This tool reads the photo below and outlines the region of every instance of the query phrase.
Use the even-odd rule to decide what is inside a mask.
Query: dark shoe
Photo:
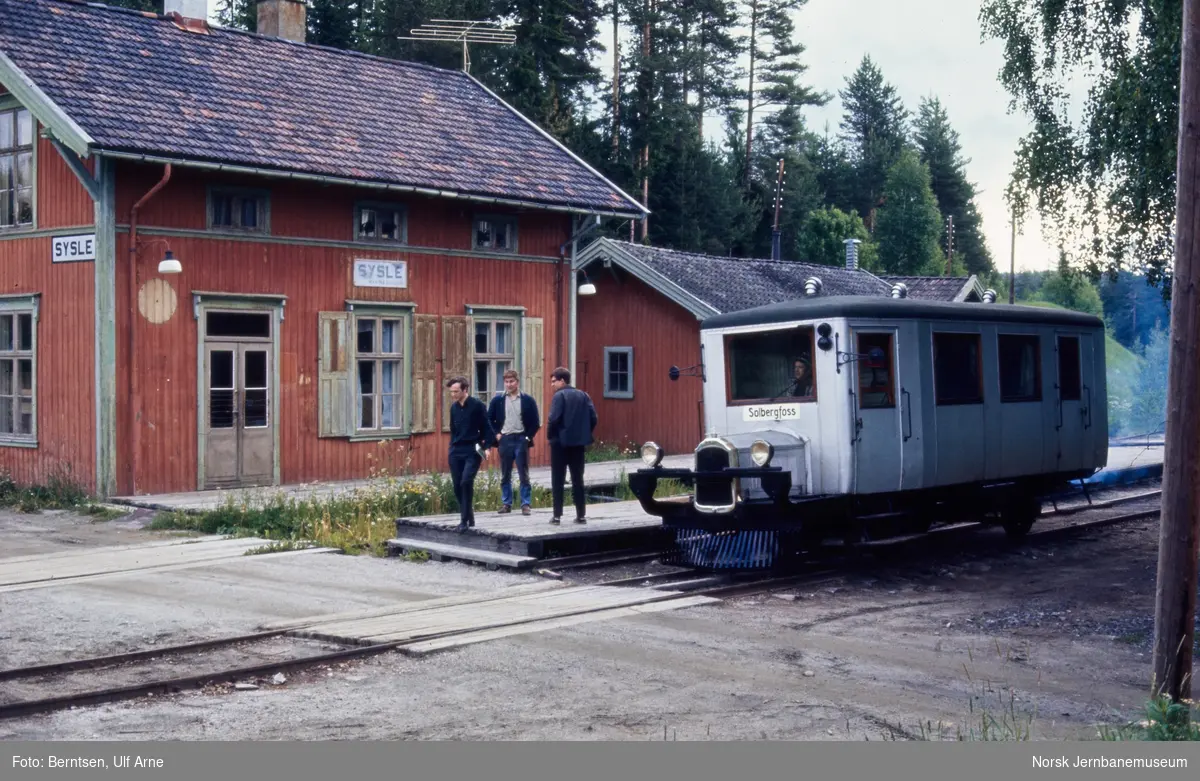
[[[528,505],[524,505],[522,508],[522,514],[525,516],[531,516],[531,507]]]
[[[578,524],[586,524],[586,518],[582,517],[577,517],[574,522]]]
[[[469,526],[468,522],[464,521],[460,521],[456,529],[460,532],[465,532]]]
[[[553,525],[559,525],[561,522],[561,518],[557,517],[553,517],[549,522]]]
[[[511,505],[503,505],[501,509],[497,512],[501,514],[511,513]]]
[[[476,527],[475,526],[475,523],[474,519],[472,519],[468,521],[468,526],[472,528]]]

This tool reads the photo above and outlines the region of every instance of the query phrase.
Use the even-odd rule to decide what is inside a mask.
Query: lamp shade
[[[586,296],[594,295],[596,292],[596,286],[588,280],[578,287],[578,294]]]
[[[161,274],[176,274],[182,272],[182,267],[180,262],[174,257],[172,252],[168,250],[163,260],[161,260],[158,266],[158,272]]]

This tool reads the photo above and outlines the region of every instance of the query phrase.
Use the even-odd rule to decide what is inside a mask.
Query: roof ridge
[[[468,75],[459,70],[444,68],[410,60],[398,59],[346,49],[266,35],[234,27],[225,26],[211,22],[206,17],[205,21],[210,29],[230,34],[250,37],[285,45],[298,46],[317,51],[329,52],[334,54],[387,63],[454,76],[461,79]],[[92,0],[39,0],[48,3],[59,3],[98,10],[104,12],[138,17],[159,22],[173,23],[173,16],[110,5]]]
[[[720,256],[711,254],[651,245],[644,245],[619,239],[612,239],[614,242],[643,249],[676,254],[687,254],[722,261],[763,263],[784,266],[792,266],[801,265],[816,268],[846,271],[856,271],[865,272],[865,269],[847,269],[840,265],[824,264],[802,260],[778,260],[766,258],[744,258],[729,256]]]

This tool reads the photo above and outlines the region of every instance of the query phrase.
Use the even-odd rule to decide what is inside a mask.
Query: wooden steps
[[[520,570],[527,569],[537,562],[537,558],[467,547],[445,543],[407,538],[397,538],[386,541],[389,555],[401,555],[409,551],[426,551],[434,561],[456,560],[484,564],[491,570],[501,567]]]

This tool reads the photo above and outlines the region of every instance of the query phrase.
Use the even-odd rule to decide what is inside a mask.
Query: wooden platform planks
[[[451,648],[519,635],[601,621],[632,617],[718,602],[717,598],[701,596],[686,596],[680,598],[589,613],[572,615],[529,623],[505,626],[425,641],[418,642],[400,649],[402,653],[417,656],[422,656]]]
[[[390,556],[394,553],[402,554],[409,551],[423,551],[429,553],[434,561],[456,560],[486,564],[490,570],[500,567],[512,569],[527,569],[538,561],[535,557],[518,555],[450,544],[440,542],[407,538],[394,538],[386,542]]]
[[[409,608],[399,612],[337,620],[326,623],[312,623],[292,631],[294,635],[319,640],[366,645],[388,642],[434,640],[450,633],[462,634],[494,631],[519,626],[528,626],[530,632],[553,620],[657,603],[674,602],[681,607],[692,602],[678,602],[679,593],[654,589],[604,586],[566,586],[551,581],[545,588],[528,593],[490,596],[484,599],[419,609]]]
[[[437,543],[467,549],[487,550],[519,557],[541,558],[553,551],[553,555],[565,555],[655,544],[669,535],[659,518],[647,515],[636,501],[589,505],[586,525],[573,523],[573,508],[568,509],[561,525],[551,525],[552,510],[536,508],[529,517],[514,513],[476,512],[475,517],[476,526],[460,532],[458,514],[398,518],[395,523],[397,537],[420,543]]]
[[[253,538],[207,538],[199,540],[186,540],[130,546],[115,546],[88,550],[17,557],[0,560],[0,592],[31,589],[69,583],[76,583],[140,572],[171,570],[242,558],[247,551],[269,544],[268,540]],[[281,556],[331,552],[337,549],[312,548],[303,550],[260,554],[277,558]]]

